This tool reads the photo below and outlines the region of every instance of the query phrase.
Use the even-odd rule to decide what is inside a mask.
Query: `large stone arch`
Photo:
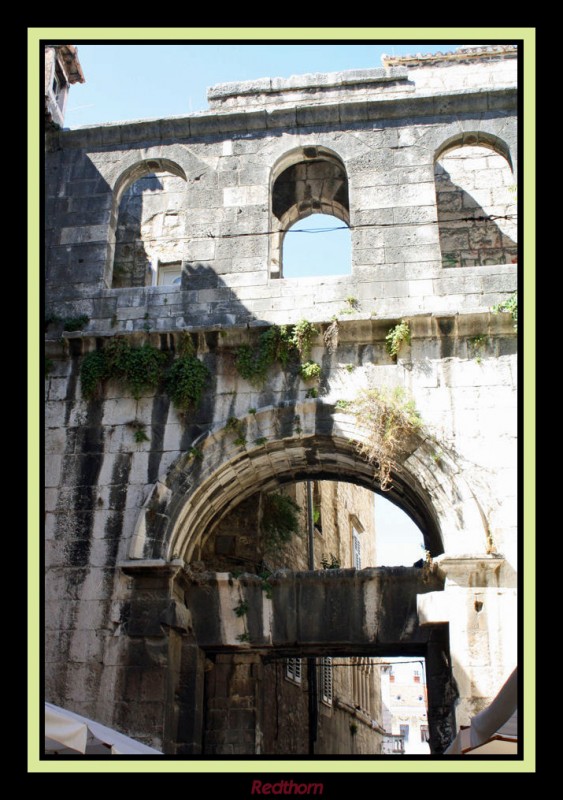
[[[271,490],[278,486],[307,478],[350,481],[379,492],[380,488],[372,467],[358,451],[357,443],[366,437],[353,416],[317,399],[291,406],[264,407],[240,422],[244,426],[255,425],[265,443],[244,448],[235,444],[228,427],[219,426],[199,438],[188,453],[182,454],[163,477],[156,482],[138,518],[129,553],[132,559],[196,560],[207,539],[221,520],[241,502],[259,490]],[[403,458],[387,497],[406,512],[421,528],[428,549],[434,557],[442,553],[453,555],[466,552],[485,552],[487,548],[487,525],[477,500],[461,474],[461,469],[445,448],[440,448],[440,459],[436,458],[437,443],[420,435],[405,443]]]

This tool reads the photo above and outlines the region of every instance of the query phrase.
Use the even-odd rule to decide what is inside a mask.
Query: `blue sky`
[[[283,77],[310,72],[324,72],[381,67],[381,54],[399,55],[454,50],[458,44],[415,43],[401,44],[391,41],[379,44],[274,44],[270,45],[216,44],[81,44],[78,40],[78,54],[87,83],[72,87],[66,111],[65,126],[70,128],[112,122],[190,114],[207,110],[207,89],[214,84],[268,77]],[[287,238],[284,253],[285,277],[350,273],[350,234],[346,229],[324,234],[296,234]],[[424,556],[421,533],[405,514],[382,497],[376,495],[377,564],[395,565],[400,564],[410,565]],[[313,227],[318,224],[342,228],[341,220],[314,215],[296,224],[298,228]]]

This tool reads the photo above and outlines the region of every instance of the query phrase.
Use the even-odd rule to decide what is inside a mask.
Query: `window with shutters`
[[[322,657],[320,664],[320,688],[321,700],[328,705],[332,705],[333,697],[333,661],[332,657]]]
[[[286,675],[287,679],[300,684],[301,682],[302,671],[301,666],[302,666],[301,661],[302,662],[301,658],[290,658],[286,660]]]
[[[362,569],[361,554],[361,542],[359,532],[353,527],[353,535],[352,539],[353,547],[352,559],[354,568],[357,569]]]

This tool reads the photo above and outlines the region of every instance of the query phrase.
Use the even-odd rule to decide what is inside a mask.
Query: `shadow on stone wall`
[[[149,192],[160,192],[165,188],[156,175],[152,174],[140,179],[133,183],[124,194],[119,205],[116,236],[115,254],[113,268],[112,288],[137,287],[149,285],[151,281],[150,268],[150,259],[145,247],[142,236],[143,208],[145,194]]]
[[[515,263],[518,252],[517,243],[500,229],[498,224],[486,218],[491,214],[485,210],[473,196],[452,181],[450,174],[437,162],[435,169],[435,178],[437,202],[439,233],[443,267],[465,267]]]

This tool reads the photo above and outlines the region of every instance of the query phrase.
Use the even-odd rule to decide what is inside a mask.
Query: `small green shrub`
[[[68,332],[74,332],[80,330],[86,326],[91,319],[86,315],[79,315],[79,316],[64,318],[63,321],[63,329]]]
[[[508,299],[492,307],[492,313],[510,313],[514,322],[514,329],[517,330],[518,322],[518,303],[517,292],[514,292]]]
[[[233,608],[236,616],[240,618],[247,614],[249,608],[248,603],[241,600],[237,606]]]
[[[82,395],[87,399],[93,398],[101,384],[108,376],[108,371],[105,353],[103,350],[96,350],[85,355],[81,365],[80,374],[80,379]]]
[[[386,348],[388,353],[394,358],[396,358],[403,344],[410,344],[411,340],[411,334],[409,324],[403,320],[402,321],[392,328],[391,328],[386,337]]]
[[[306,320],[302,320],[293,327],[291,338],[291,342],[297,350],[299,354],[302,358],[307,358],[311,352],[312,342],[315,337],[320,332],[313,324]]]
[[[318,332],[312,323],[302,320],[294,326],[283,325],[281,326],[273,325],[260,335],[257,346],[246,344],[240,346],[237,351],[235,366],[239,374],[253,385],[259,387],[264,384],[269,369],[277,362],[285,369],[292,358],[305,357],[310,353],[313,338]]]
[[[134,436],[135,442],[138,443],[146,442],[150,441],[150,439],[143,428],[139,428],[135,431]]]
[[[106,366],[106,378],[115,380],[131,392],[132,396],[137,400],[144,392],[156,389],[160,383],[163,365],[166,360],[165,354],[155,347],[147,343],[138,348],[133,348],[125,338],[115,338],[108,343],[102,352],[105,358]]]
[[[183,355],[173,361],[168,371],[166,378],[166,389],[175,407],[182,411],[198,406],[211,374],[205,364],[194,355]]]
[[[320,365],[312,361],[307,361],[300,366],[299,373],[301,377],[304,381],[308,381],[315,380],[319,378],[321,373],[321,369]]]

